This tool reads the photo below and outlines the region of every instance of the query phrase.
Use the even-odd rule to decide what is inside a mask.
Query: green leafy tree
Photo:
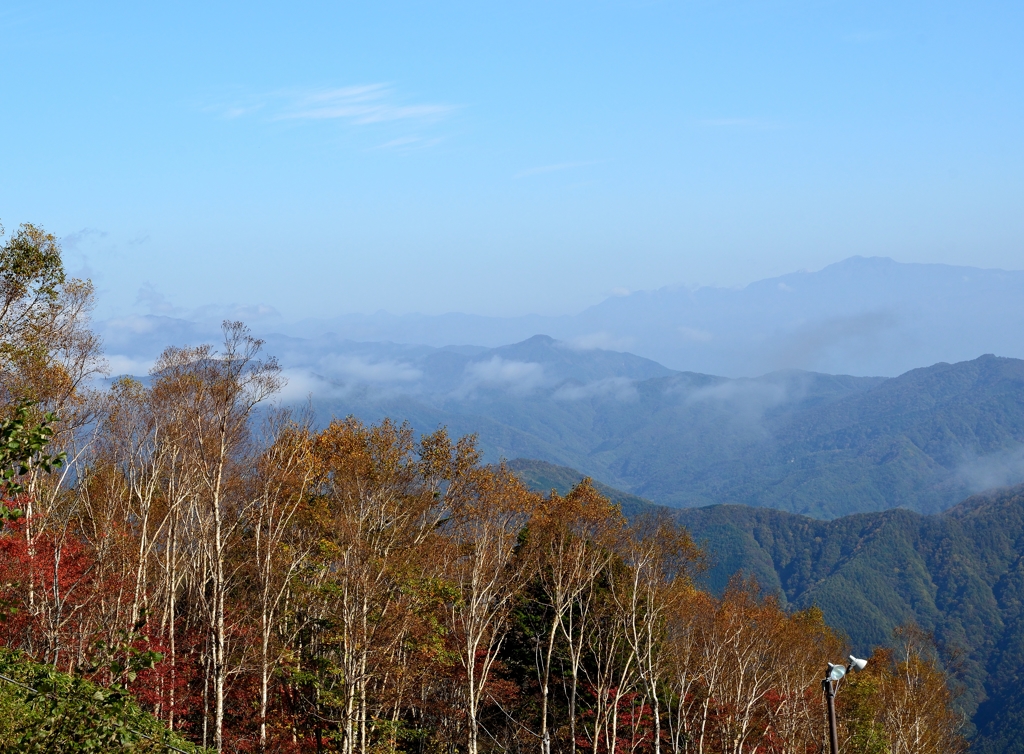
[[[25,487],[21,480],[35,468],[50,473],[65,463],[66,453],[50,454],[47,449],[54,433],[53,426],[58,420],[53,412],[45,412],[40,422],[32,421],[33,402],[24,402],[17,407],[13,417],[0,421],[0,494],[9,499],[15,498],[25,492]]]
[[[204,751],[167,730],[160,722],[141,709],[122,682],[130,681],[142,667],[150,667],[157,658],[152,653],[138,652],[125,661],[114,661],[109,668],[120,679],[105,688],[81,677],[56,671],[51,665],[33,662],[20,652],[0,648],[0,750],[23,752],[27,754],[53,754],[120,751],[127,752],[157,752],[172,751],[198,753]]]

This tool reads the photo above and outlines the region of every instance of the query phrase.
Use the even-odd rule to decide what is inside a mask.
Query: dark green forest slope
[[[563,496],[581,481],[584,475],[574,469],[537,460],[520,458],[508,462],[508,466],[532,489],[546,494],[553,490]],[[648,500],[622,491],[596,480],[591,481],[597,491],[619,506],[625,516],[634,517],[658,508]]]
[[[721,591],[733,574],[744,571],[795,609],[818,605],[830,625],[848,635],[855,651],[867,656],[874,646],[887,644],[896,626],[912,621],[933,633],[946,656],[955,656],[964,690],[962,704],[977,730],[972,750],[983,754],[1024,753],[1024,694],[1020,685],[1024,677],[1024,489],[1024,485],[969,498],[942,514],[928,516],[902,509],[853,515],[826,521],[769,509],[727,504],[672,512],[707,549],[711,567],[705,578],[713,591]],[[578,471],[518,459],[511,464],[525,481],[538,490],[554,488],[563,493],[582,476]],[[605,495],[622,501],[624,509],[636,513],[654,504],[602,487]]]
[[[422,376],[412,392],[347,388],[342,397],[315,403],[320,416],[353,414],[367,421],[403,415],[421,432],[445,424],[454,435],[476,433],[487,459],[527,457],[575,468],[622,490],[676,508],[725,503],[770,507],[822,518],[900,507],[928,513],[943,510],[979,490],[1024,481],[1024,361],[990,356],[955,364],[937,364],[890,379],[825,375],[798,371],[777,372],[750,380],[669,371],[649,361],[603,351],[578,351],[541,336],[503,349],[436,352],[410,363]]]
[[[829,624],[847,633],[857,651],[885,643],[895,625],[912,620],[931,632],[948,655],[960,654],[965,710],[971,713],[979,734],[973,750],[981,752],[1024,752],[1024,738],[1016,733],[1024,727],[1024,697],[1020,686],[1024,665],[1024,486],[973,497],[942,514],[928,516],[905,510],[893,510],[822,521],[772,510],[733,506],[715,506],[678,512],[679,519],[699,539],[705,541],[715,564],[708,576],[712,588],[721,588],[730,575],[740,570],[755,576],[764,587],[780,593],[793,607],[819,606]]]

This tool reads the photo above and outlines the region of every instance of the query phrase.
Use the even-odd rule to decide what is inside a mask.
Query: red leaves
[[[617,715],[607,715],[603,728],[596,730],[585,730],[585,735],[577,736],[576,745],[582,749],[600,754],[628,754],[632,752],[639,754],[647,754],[653,750],[655,731],[653,708],[646,698],[637,692],[621,693],[619,688],[613,688],[608,690],[603,701],[608,706],[616,705]],[[584,718],[592,721],[595,717],[593,708],[584,714]],[[596,692],[591,685],[585,688],[592,697]],[[668,737],[662,732],[662,742]]]
[[[94,609],[104,594],[116,593],[117,585],[96,583],[93,557],[79,539],[67,531],[44,531],[37,533],[38,523],[21,517],[7,524],[0,536],[0,603],[4,611],[0,629],[0,637],[7,646],[22,649],[45,661],[70,667],[81,662],[102,628]]]

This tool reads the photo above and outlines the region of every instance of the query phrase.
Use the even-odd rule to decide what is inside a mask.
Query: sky
[[[1024,5],[1017,3],[822,1],[301,3],[8,3],[0,8],[0,219],[9,233],[21,222],[35,222],[61,237],[70,272],[94,279],[100,317],[142,312],[180,314],[205,305],[268,305],[289,320],[373,311],[503,315],[575,313],[612,295],[672,285],[737,285],[800,269],[818,269],[854,254],[1009,269],[1024,267]]]

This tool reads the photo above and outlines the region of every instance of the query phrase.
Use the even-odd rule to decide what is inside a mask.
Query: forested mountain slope
[[[772,510],[726,505],[681,511],[676,515],[698,540],[704,540],[714,566],[708,575],[709,586],[719,590],[737,570],[753,575],[767,589],[779,592],[794,607],[820,606],[829,625],[848,634],[857,652],[886,642],[897,625],[911,620],[930,631],[949,655],[959,654],[965,692],[963,703],[978,730],[973,752],[1024,752],[1024,739],[1017,734],[1024,723],[1024,700],[1019,681],[1024,671],[1024,486],[970,498],[942,514],[928,516],[905,510],[892,510],[823,521]]]
[[[532,458],[572,467],[623,490],[675,508],[727,503],[772,507],[821,518],[899,507],[935,513],[982,489],[1024,481],[1024,361],[988,356],[955,364],[938,364],[889,379],[826,375],[796,371],[775,372],[752,380],[671,371],[639,357],[600,350],[581,351],[540,335],[517,345],[495,349],[422,349],[372,361],[370,352],[346,356],[364,372],[390,375],[388,383],[345,382],[314,394],[314,405],[322,418],[352,414],[368,422],[401,415],[423,433],[445,424],[455,434],[476,433],[487,459]]]
[[[508,465],[529,488],[547,495],[553,490],[564,496],[583,479],[583,475],[574,469],[536,460],[519,458],[508,462]],[[660,508],[644,498],[627,493],[596,480],[591,481],[596,490],[618,506],[626,517],[631,518]]]

